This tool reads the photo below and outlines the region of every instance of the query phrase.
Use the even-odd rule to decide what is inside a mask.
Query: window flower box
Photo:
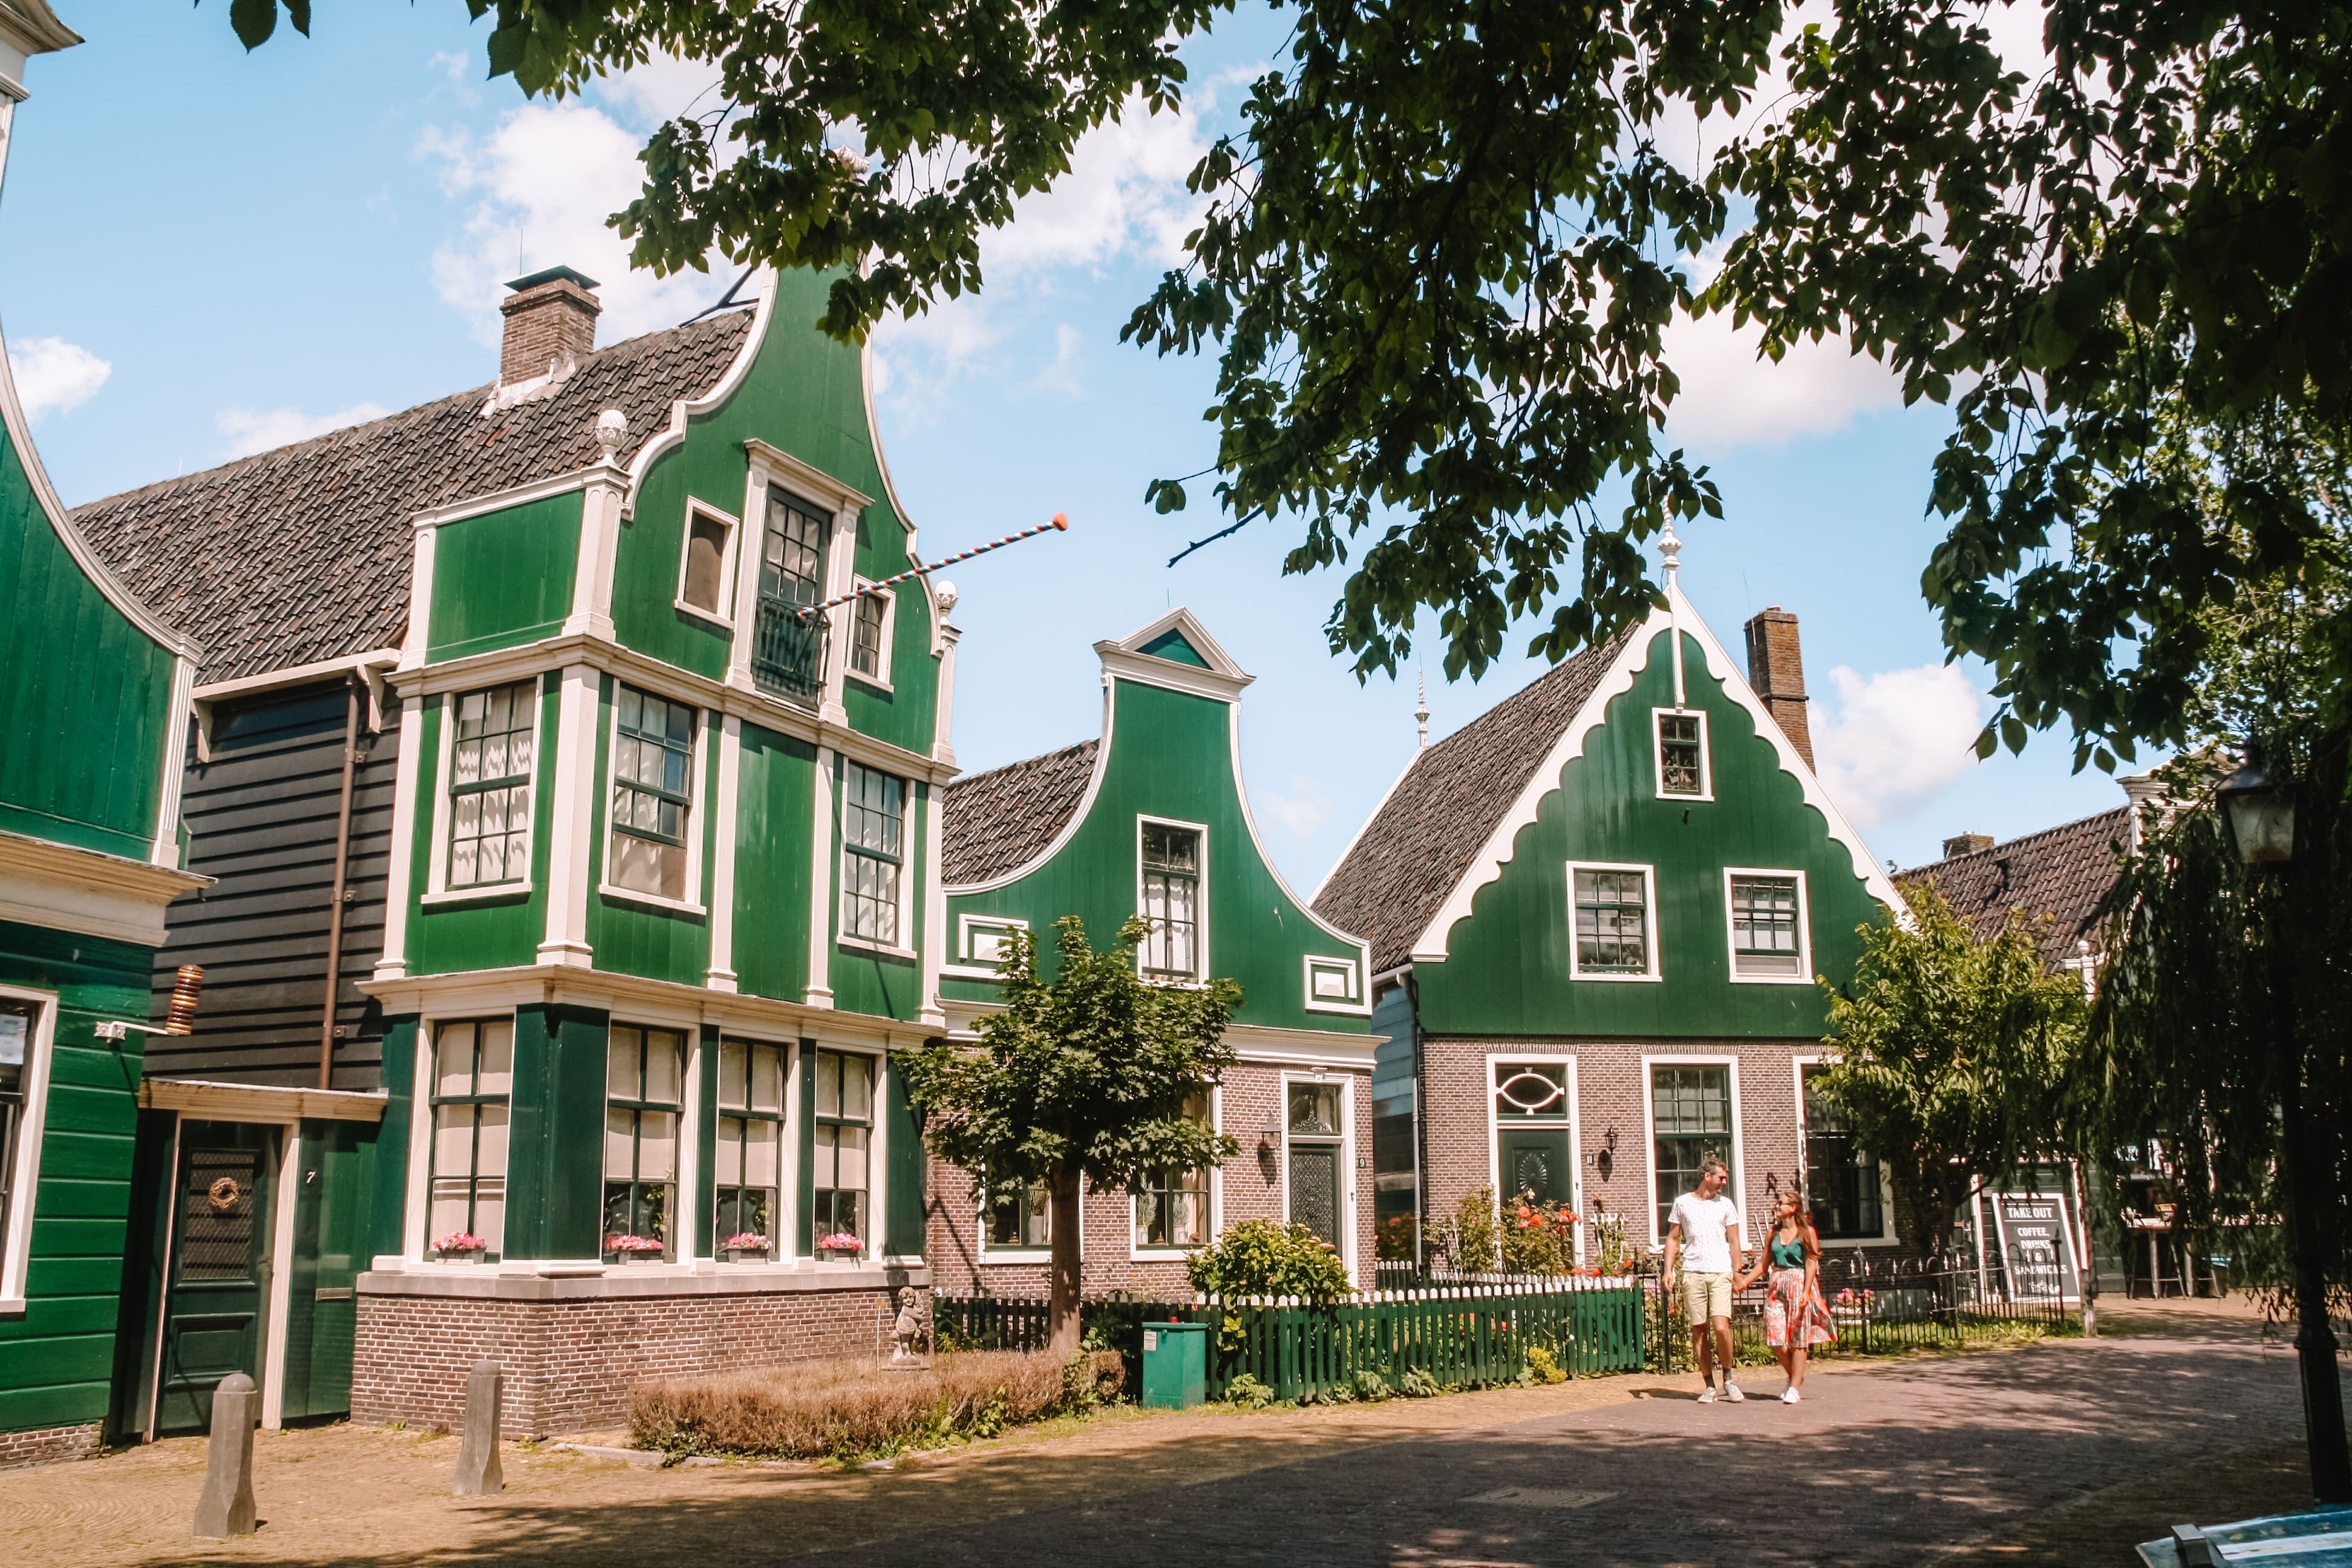
[[[478,1264],[485,1260],[488,1244],[484,1238],[464,1232],[458,1232],[443,1237],[434,1246],[439,1260],[447,1263]]]
[[[725,1239],[719,1247],[723,1260],[729,1262],[763,1262],[769,1259],[771,1248],[767,1237],[752,1233],[739,1233]]]
[[[815,1247],[820,1258],[829,1261],[856,1261],[863,1250],[863,1241],[850,1233],[835,1233],[817,1237]]]
[[[616,1256],[618,1261],[625,1265],[643,1264],[659,1264],[667,1261],[665,1244],[657,1238],[631,1235],[625,1235],[609,1238],[607,1246]]]

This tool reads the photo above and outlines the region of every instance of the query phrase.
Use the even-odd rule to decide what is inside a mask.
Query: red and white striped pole
[[[853,593],[799,609],[798,614],[805,619],[862,597],[871,595],[906,580],[926,574],[1049,531],[1066,531],[1069,524],[1065,513],[1056,512],[1049,521],[857,588]]]

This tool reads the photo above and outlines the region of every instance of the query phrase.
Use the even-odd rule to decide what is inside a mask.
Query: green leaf
[[[231,26],[239,40],[248,51],[257,48],[272,36],[277,25],[278,5],[277,0],[231,0],[229,10]]]

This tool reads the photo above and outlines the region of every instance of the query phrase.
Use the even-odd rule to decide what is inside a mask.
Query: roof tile
[[[1906,896],[1929,882],[1980,939],[1989,938],[2003,927],[2013,909],[2035,918],[2053,917],[2040,941],[2044,961],[2053,965],[2077,955],[2077,942],[2088,938],[2095,942],[2100,906],[2119,877],[2122,858],[2129,848],[2131,808],[2127,805],[1895,874],[1897,886]]]
[[[953,781],[942,794],[942,879],[950,889],[987,881],[1016,869],[1043,851],[1073,816],[1083,800],[1100,742],[1091,741]]]

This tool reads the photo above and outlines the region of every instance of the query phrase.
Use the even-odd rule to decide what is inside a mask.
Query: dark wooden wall
[[[192,735],[183,810],[190,869],[218,879],[215,886],[175,901],[168,912],[171,939],[156,956],[152,1016],[161,1021],[178,964],[201,963],[207,976],[195,1031],[186,1037],[151,1037],[146,1053],[146,1075],[302,1086],[316,1083],[347,695],[340,680],[215,704],[208,760],[201,762]],[[386,702],[382,733],[371,733],[362,694],[347,883],[351,890],[341,934],[333,1088],[380,1089],[381,1010],[355,988],[371,974],[382,949],[385,882],[398,749],[397,700]]]

